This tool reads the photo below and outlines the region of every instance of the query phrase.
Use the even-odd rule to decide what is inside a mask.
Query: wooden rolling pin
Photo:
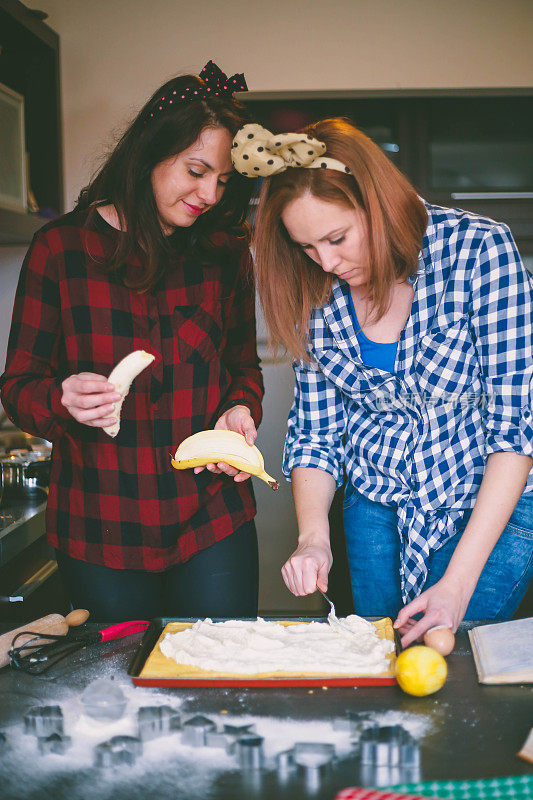
[[[6,633],[0,635],[0,668],[6,666],[10,660],[8,653],[11,647],[13,639],[17,634],[26,631],[45,634],[65,635],[71,627],[82,625],[89,618],[89,612],[83,609],[75,609],[65,616],[58,614],[50,614]],[[33,637],[30,635],[17,639],[17,646],[22,644]],[[37,640],[34,644],[44,644],[48,640]]]

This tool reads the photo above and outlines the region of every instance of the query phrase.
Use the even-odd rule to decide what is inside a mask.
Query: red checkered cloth
[[[355,787],[350,787],[343,790],[336,795],[335,800],[429,800],[426,796],[399,793],[392,791],[371,789]]]
[[[73,211],[38,231],[23,264],[17,291],[4,375],[0,379],[2,402],[11,420],[24,430],[54,442],[46,522],[49,544],[77,559],[109,567],[161,571],[220,540],[254,517],[256,509],[250,480],[237,485],[229,476],[173,470],[169,460],[179,443],[193,433],[213,427],[220,415],[234,404],[247,404],[257,425],[260,421],[263,386],[255,343],[254,290],[250,275],[250,255],[245,242],[222,233],[217,240],[221,256],[218,263],[205,263],[197,258],[174,256],[164,276],[151,292],[142,294],[126,287],[126,281],[139,276],[140,262],[127,263],[121,276],[109,276],[99,266],[112,252],[120,234],[95,213],[93,222],[86,228],[87,211]],[[156,362],[136,378],[122,408],[120,432],[115,440],[99,429],[77,423],[61,404],[61,382],[69,375],[89,371],[107,376],[122,357],[140,348],[156,355]]]

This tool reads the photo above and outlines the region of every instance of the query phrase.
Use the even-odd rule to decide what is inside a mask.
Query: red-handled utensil
[[[148,627],[150,621],[142,620],[135,620],[137,621],[124,622],[111,626],[100,631],[95,634],[101,637],[96,641],[105,642],[125,637],[144,630]]]
[[[35,634],[30,631],[23,631],[14,638],[9,654],[12,667],[31,674],[40,674],[58,661],[71,653],[90,645],[102,643],[129,636],[145,630],[150,625],[149,621],[143,620],[123,622],[98,631],[81,634],[69,634],[61,636],[50,634]],[[17,647],[16,642],[18,638],[33,635],[32,639],[26,640]],[[43,640],[49,642],[43,645]]]

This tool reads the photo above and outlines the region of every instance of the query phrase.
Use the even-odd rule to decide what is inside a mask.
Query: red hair
[[[404,280],[415,271],[427,223],[427,214],[423,203],[410,183],[375,143],[348,121],[337,118],[320,121],[302,130],[326,144],[326,154],[350,167],[351,175],[328,169],[291,168],[264,181],[255,224],[254,257],[257,286],[270,335],[270,341],[275,353],[282,347],[297,358],[307,359],[307,339],[310,316],[313,308],[323,306],[330,296],[334,276],[326,273],[289,238],[281,218],[283,211],[290,202],[308,193],[323,200],[359,210],[364,213],[367,227],[370,263],[369,291],[372,299],[374,320],[379,320],[389,307],[392,286],[399,280]]]

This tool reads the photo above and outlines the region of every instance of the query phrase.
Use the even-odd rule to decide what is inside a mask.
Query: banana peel
[[[265,471],[263,457],[259,449],[255,446],[250,446],[242,435],[233,431],[219,430],[209,430],[196,433],[186,439],[180,444],[171,460],[172,466],[177,469],[188,469],[213,463],[224,462],[241,471],[246,472],[259,478],[269,484],[273,490],[279,489],[279,483]]]

